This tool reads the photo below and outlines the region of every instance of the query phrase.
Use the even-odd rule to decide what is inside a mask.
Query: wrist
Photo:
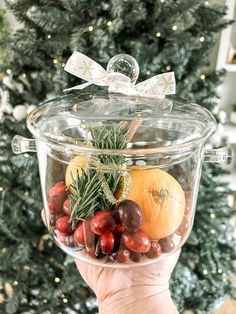
[[[102,300],[98,299],[99,305],[99,314],[105,314],[109,313],[114,314],[131,314],[144,313],[167,314],[171,313],[174,314],[178,314],[178,311],[176,307],[171,298],[171,295],[169,289],[163,290],[153,289],[156,287],[141,286],[136,287],[132,287],[118,291],[112,295],[108,295]]]

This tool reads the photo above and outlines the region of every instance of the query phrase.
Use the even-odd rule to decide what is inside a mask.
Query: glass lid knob
[[[131,83],[135,83],[139,75],[139,67],[138,63],[135,58],[127,54],[120,54],[116,55],[110,59],[107,65],[107,72],[111,73],[116,72],[121,73],[125,75],[130,78],[131,82]]]

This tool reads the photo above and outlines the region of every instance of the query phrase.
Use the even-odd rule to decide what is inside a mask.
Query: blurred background
[[[105,66],[113,55],[123,52],[131,54],[138,60],[141,70],[141,79],[166,71],[175,70],[178,95],[204,106],[214,114],[218,123],[217,130],[208,144],[209,147],[219,147],[230,144],[236,154],[236,22],[236,0],[185,1],[181,0],[120,0],[95,2],[88,0],[0,0],[0,197],[0,313],[39,314],[56,313],[97,313],[96,298],[75,269],[73,261],[56,248],[41,223],[40,212],[42,205],[36,157],[32,154],[13,156],[10,145],[12,137],[16,134],[30,136],[25,125],[25,119],[28,113],[42,101],[62,93],[63,88],[75,85],[75,80],[62,71],[66,61],[73,50],[81,51]],[[171,286],[172,294],[181,312],[190,313],[236,314],[235,289],[235,264],[236,256],[235,247],[236,225],[235,211],[236,203],[236,162],[234,157],[232,164],[227,166],[208,165],[204,166],[199,194],[198,205],[194,227],[188,242],[183,248],[181,258],[173,276]]]

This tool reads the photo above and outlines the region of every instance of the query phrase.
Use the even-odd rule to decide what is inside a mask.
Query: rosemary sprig
[[[70,221],[72,224],[72,228],[74,228],[79,220],[84,220],[92,216],[93,216],[98,204],[99,193],[101,182],[95,170],[86,170],[86,171],[81,168],[82,172],[82,176],[77,172],[75,179],[72,173],[72,183],[70,187],[70,196],[69,194],[70,204],[71,216]]]

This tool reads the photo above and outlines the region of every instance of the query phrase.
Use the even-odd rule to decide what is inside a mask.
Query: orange
[[[67,187],[68,187],[73,183],[72,178],[73,177],[75,180],[77,175],[78,175],[81,177],[83,174],[82,169],[85,169],[88,165],[88,159],[85,157],[79,156],[77,156],[73,158],[69,163],[66,170],[65,181]]]
[[[147,169],[152,167],[150,166],[134,166],[130,173],[132,181],[131,187],[127,198],[136,202],[141,207],[143,221],[140,228],[148,235],[151,240],[157,240],[165,237],[173,233],[178,228],[182,221],[184,215],[185,205],[185,197],[184,192],[177,180],[165,171],[158,169]]]

